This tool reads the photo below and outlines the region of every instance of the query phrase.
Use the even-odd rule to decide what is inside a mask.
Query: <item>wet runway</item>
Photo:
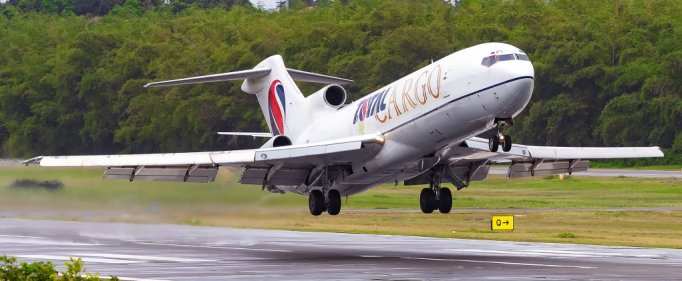
[[[606,247],[579,245],[429,238],[398,236],[322,233],[164,225],[43,221],[12,219],[0,219],[0,253],[31,261],[52,261],[60,265],[71,256],[84,258],[88,271],[98,271],[104,275],[113,274],[126,279],[169,280],[223,280],[227,279],[278,280],[520,280],[536,279],[549,280],[597,279],[602,280],[678,280],[682,274],[682,250],[621,247]]]

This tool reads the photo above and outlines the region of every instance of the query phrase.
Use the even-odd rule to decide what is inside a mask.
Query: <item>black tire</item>
[[[441,213],[446,214],[450,212],[452,208],[452,194],[449,188],[441,188],[440,195],[440,199],[438,203],[438,208]]]
[[[431,213],[436,209],[437,203],[436,199],[435,194],[432,189],[428,188],[424,188],[421,192],[420,197],[420,207],[423,213]]]
[[[322,214],[326,209],[324,197],[321,191],[319,190],[314,190],[310,192],[309,197],[309,209],[311,214],[315,216],[318,216]]]
[[[494,137],[489,138],[489,150],[492,152],[497,152],[499,147],[499,140],[497,136],[492,136]]]
[[[508,135],[504,135],[503,150],[505,152],[509,152],[511,150],[512,146],[512,141],[510,136]]]
[[[329,200],[326,205],[327,211],[330,215],[337,215],[340,213],[341,207],[341,196],[339,191],[334,189],[328,191],[328,200]]]

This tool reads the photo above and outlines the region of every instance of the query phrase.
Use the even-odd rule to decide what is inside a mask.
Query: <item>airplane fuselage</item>
[[[486,43],[458,51],[418,70],[351,103],[330,114],[325,115],[311,123],[293,143],[314,142],[370,133],[379,133],[384,136],[385,142],[379,154],[370,159],[360,159],[353,164],[353,174],[334,184],[344,195],[355,194],[382,183],[406,180],[420,174],[414,167],[421,158],[436,156],[444,148],[486,131],[494,127],[496,118],[512,118],[519,114],[529,102],[533,89],[534,69],[524,52],[513,46],[501,43]]]

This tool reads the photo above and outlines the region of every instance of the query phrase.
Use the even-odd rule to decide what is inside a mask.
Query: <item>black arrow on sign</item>
[[[506,224],[504,225],[508,225],[509,223],[509,222],[507,219],[504,223]]]

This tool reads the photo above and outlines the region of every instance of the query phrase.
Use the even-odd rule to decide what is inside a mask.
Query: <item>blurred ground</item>
[[[496,174],[482,182],[476,182],[466,189],[454,192],[453,214],[421,214],[418,210],[419,187],[383,186],[345,200],[342,213],[335,217],[325,215],[314,217],[307,212],[307,197],[290,194],[281,195],[260,191],[260,187],[238,185],[235,172],[222,169],[216,182],[209,184],[196,184],[101,180],[102,169],[49,169],[37,167],[6,167],[0,169],[0,216],[73,220],[180,224],[362,233],[400,234],[426,236],[527,241],[562,242],[616,245],[682,247],[682,179],[653,179],[614,177],[571,177],[565,180],[553,177],[510,180]],[[11,183],[17,179],[60,180],[65,187],[58,191],[10,188]],[[491,214],[516,215],[516,230],[510,233],[489,231]]]

